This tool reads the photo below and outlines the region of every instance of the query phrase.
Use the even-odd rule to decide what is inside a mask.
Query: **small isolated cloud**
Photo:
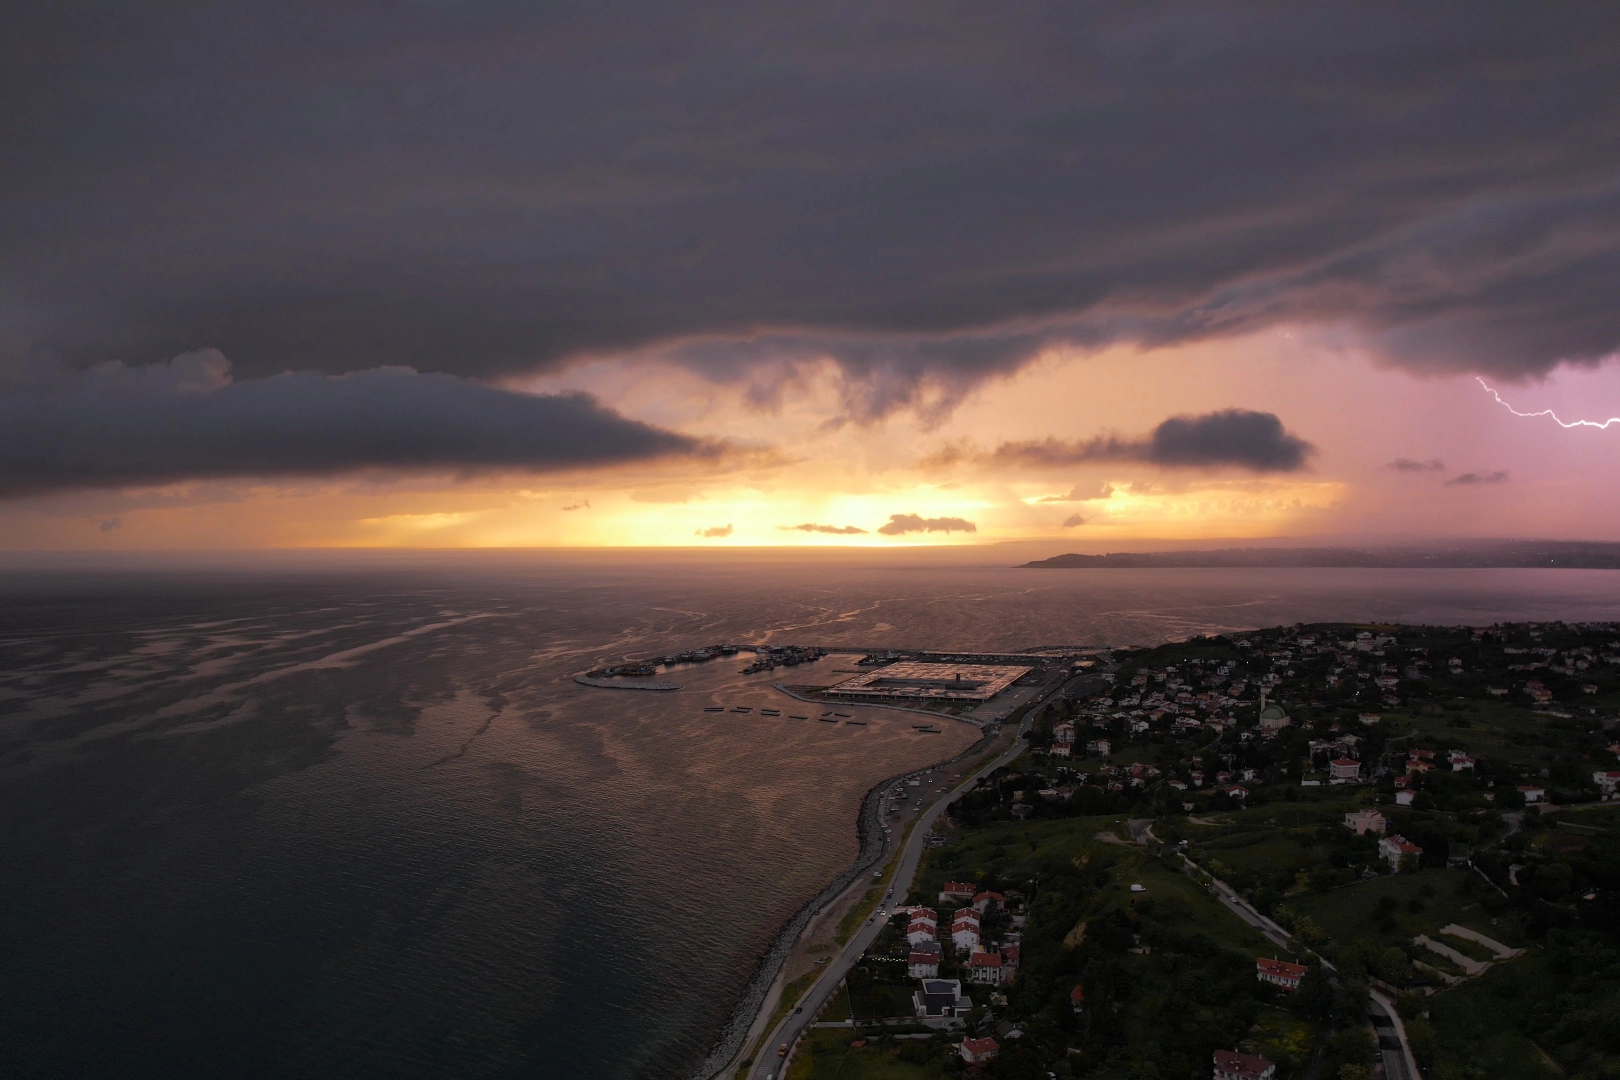
[[[1385,465],[1384,469],[1406,473],[1436,472],[1445,470],[1444,463],[1438,459],[1432,459],[1421,461],[1402,457],[1394,460]]]
[[[879,527],[878,532],[884,535],[895,536],[918,532],[944,532],[949,533],[954,531],[977,532],[975,523],[956,517],[924,518],[915,514],[892,514],[887,524]]]
[[[121,518],[114,516],[102,520],[99,525],[99,531],[103,533],[107,533],[121,528]]]
[[[1075,513],[1066,519],[1063,523],[1063,528],[1071,528],[1080,526],[1085,524],[1086,520],[1081,514]]]
[[[563,506],[561,509],[566,512],[571,511],[575,511],[583,509],[590,509],[591,505],[589,499]]]
[[[1102,436],[1087,440],[1046,439],[1003,443],[988,457],[992,464],[1044,467],[1068,466],[1096,461],[1139,461],[1167,468],[1207,468],[1233,466],[1260,473],[1303,470],[1315,446],[1287,430],[1275,414],[1242,409],[1226,409],[1199,415],[1174,416],[1163,421],[1147,437]]]
[[[1098,481],[1096,482],[1084,482],[1074,485],[1067,494],[1060,496],[1048,496],[1038,500],[1043,503],[1075,502],[1105,500],[1113,494],[1114,489],[1111,485]]]
[[[1487,473],[1480,473],[1470,472],[1461,474],[1446,481],[1444,486],[1469,486],[1502,484],[1509,482],[1509,473],[1499,470]]]
[[[853,526],[837,526],[814,523],[803,523],[798,525],[784,526],[778,526],[780,530],[835,535],[847,535],[866,534],[868,530]]]
[[[722,538],[731,536],[733,533],[733,525],[728,523],[726,526],[718,526],[697,530],[695,535],[704,538]]]

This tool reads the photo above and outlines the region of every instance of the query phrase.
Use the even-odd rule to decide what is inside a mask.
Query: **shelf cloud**
[[[369,469],[468,472],[513,471],[549,472],[681,458],[718,458],[722,448],[624,417],[584,394],[535,395],[500,389],[451,376],[388,367],[338,376],[303,373],[235,381],[226,357],[206,350],[140,369],[110,363],[79,374],[56,371],[0,394],[0,497],[233,477],[326,476]]]
[[[939,416],[981,381],[1018,370],[1048,349],[1183,343],[1290,325],[1350,333],[1377,357],[1412,368],[1533,375],[1564,361],[1594,362],[1620,349],[1620,150],[1620,22],[1605,5],[1549,5],[1528,25],[1521,4],[1392,9],[1276,4],[1026,5],[996,20],[946,14],[924,2],[826,3],[811,10],[647,3],[577,8],[420,4],[388,12],[351,0],[265,5],[224,20],[204,7],[170,6],[133,20],[91,5],[39,5],[0,36],[9,166],[0,175],[0,334],[80,363],[151,361],[207,346],[225,351],[247,383],[290,370],[338,374],[393,366],[486,380],[615,355],[657,356],[717,379],[750,379],[771,365],[833,364],[852,420],[875,420],[902,408]],[[544,406],[580,418],[582,404]]]

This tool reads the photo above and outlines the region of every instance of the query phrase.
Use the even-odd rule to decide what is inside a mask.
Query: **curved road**
[[[800,1009],[785,1016],[763,1041],[759,1041],[755,1062],[748,1071],[748,1080],[777,1080],[785,1071],[787,1060],[777,1054],[777,1047],[794,1045],[842,982],[846,974],[883,930],[886,922],[872,919],[862,926],[838,955],[826,965],[826,969],[797,1004]],[[1026,717],[1017,736],[1007,750],[938,800],[917,819],[894,873],[887,883],[895,895],[903,898],[909,890],[928,834],[933,824],[950,804],[977,785],[982,778],[1016,759],[1026,748],[1025,734],[1029,722]],[[780,998],[773,995],[761,1009],[761,1016],[767,1016]]]

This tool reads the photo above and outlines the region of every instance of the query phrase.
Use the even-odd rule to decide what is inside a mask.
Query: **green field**
[[[1310,934],[1305,925],[1316,927],[1326,938],[1321,950],[1332,959],[1352,943],[1363,951],[1408,947],[1417,934],[1437,935],[1440,928],[1453,922],[1474,929],[1513,948],[1524,944],[1518,925],[1508,917],[1490,914],[1485,899],[1491,888],[1468,869],[1445,869],[1388,876],[1328,892],[1291,896],[1285,904],[1296,918],[1310,921],[1297,927],[1299,933]],[[1446,963],[1425,949],[1422,959],[1444,969]],[[1473,949],[1460,947],[1450,938],[1438,938],[1468,955],[1474,955]]]

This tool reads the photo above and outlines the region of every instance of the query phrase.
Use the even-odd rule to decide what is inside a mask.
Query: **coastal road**
[[[778,1046],[792,1046],[814,1020],[815,1016],[837,990],[846,975],[884,928],[885,920],[873,919],[861,927],[839,954],[827,964],[821,975],[797,1004],[803,1011],[791,1012],[760,1042],[748,1074],[749,1080],[779,1080],[786,1068],[786,1060],[778,1055]],[[1027,720],[1008,749],[927,808],[913,826],[894,873],[886,882],[896,897],[904,898],[920,861],[927,835],[934,823],[950,804],[977,785],[982,778],[1016,759],[1027,747],[1022,733],[1027,729]],[[774,1010],[779,999],[771,994],[761,1008],[762,1016]]]

